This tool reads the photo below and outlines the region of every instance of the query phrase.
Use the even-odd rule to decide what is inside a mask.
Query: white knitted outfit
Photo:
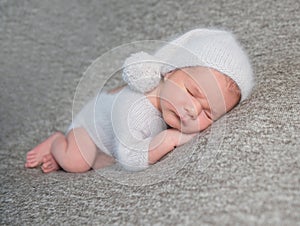
[[[102,92],[94,98],[77,114],[68,130],[69,131],[73,128],[82,127],[87,131],[91,138],[99,149],[107,154],[116,158],[125,169],[133,171],[143,170],[148,167],[148,153],[149,145],[153,137],[168,127],[162,118],[161,114],[143,94],[133,91],[128,87],[124,87],[121,91],[115,94],[109,94]]]
[[[124,88],[118,93],[113,95],[102,93],[87,104],[75,118],[69,130],[73,128],[82,127],[86,129],[92,139],[100,150],[116,158],[126,169],[135,171],[144,169],[148,167],[148,150],[151,139],[160,132],[166,129],[167,125],[163,120],[161,114],[149,101],[144,95],[144,93],[151,90],[157,86],[162,76],[175,69],[194,66],[202,66],[215,69],[225,74],[234,80],[241,90],[241,101],[246,99],[250,94],[254,83],[254,79],[251,66],[248,58],[242,48],[231,33],[221,30],[196,29],[186,33],[174,40],[168,43],[152,55],[144,52],[133,54],[125,60],[122,77],[129,87]]]

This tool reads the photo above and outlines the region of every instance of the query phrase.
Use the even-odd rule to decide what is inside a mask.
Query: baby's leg
[[[62,135],[60,132],[57,132],[53,134],[44,141],[38,145],[30,151],[27,154],[26,160],[25,167],[30,168],[36,167],[43,163],[43,157],[48,154],[50,154],[50,151],[52,144],[56,138]]]
[[[98,154],[98,150],[97,147],[88,134],[84,128],[76,128],[68,133],[67,137],[63,136],[57,138],[52,145],[51,149],[51,153],[56,161],[65,171],[70,172],[74,172],[78,173],[81,172],[85,172],[91,169],[95,161]]]
[[[96,158],[92,167],[94,170],[106,167],[111,165],[115,163],[116,162],[114,158],[112,156],[108,155],[107,154],[103,152],[98,149],[98,151],[96,157]]]

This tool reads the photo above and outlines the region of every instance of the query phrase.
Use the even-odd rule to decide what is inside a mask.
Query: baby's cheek
[[[166,115],[165,113],[164,119],[165,121],[170,127],[178,129],[180,128],[180,122],[177,116],[176,117],[173,113],[169,112]]]

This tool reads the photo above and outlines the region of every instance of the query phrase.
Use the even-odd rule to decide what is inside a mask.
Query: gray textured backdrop
[[[132,0],[78,1],[57,0],[49,1],[30,0],[26,1],[0,0],[0,102],[0,135],[1,183],[0,225],[47,224],[138,224],[195,225],[199,224],[300,225],[300,109],[299,40],[300,2],[295,0],[250,0],[198,1],[194,0],[166,1],[151,0],[144,3]],[[215,128],[204,132],[191,144],[178,149],[167,158],[146,172],[128,174],[115,166],[100,172],[91,171],[85,174],[69,174],[62,171],[46,175],[38,169],[26,170],[23,166],[26,152],[36,144],[56,130],[65,130],[71,119],[72,101],[76,87],[83,73],[94,59],[117,46],[134,41],[148,39],[163,40],[197,27],[219,27],[232,30],[250,55],[257,78],[257,85],[251,98],[217,123]]]

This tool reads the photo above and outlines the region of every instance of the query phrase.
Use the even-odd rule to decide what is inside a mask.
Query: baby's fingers
[[[194,138],[198,133],[194,133],[190,134],[181,133],[181,136],[180,134],[178,143],[177,147],[178,146],[182,145],[188,142]]]

